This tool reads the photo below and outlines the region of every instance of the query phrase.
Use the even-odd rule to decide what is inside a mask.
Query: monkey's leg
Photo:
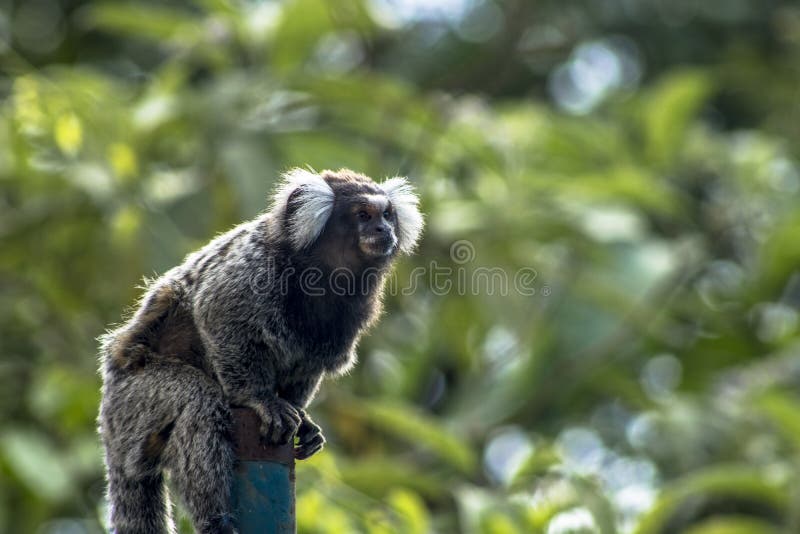
[[[165,493],[164,481],[161,473],[135,478],[128,477],[120,468],[110,467],[108,471],[108,490],[111,503],[112,523],[112,533],[117,534],[159,534],[172,532],[168,498]]]
[[[212,320],[201,315],[195,318],[200,326],[200,334],[214,350],[208,357],[213,367],[214,372],[231,405],[251,408],[258,415],[261,421],[260,433],[264,439],[275,444],[287,443],[295,434],[302,420],[294,406],[276,394],[277,384],[275,365],[283,356],[267,343],[251,340],[244,336],[230,334],[252,331],[252,325],[228,320],[224,322],[216,318]]]
[[[229,406],[218,385],[206,380],[201,381],[188,372],[179,382],[186,387],[187,397],[180,416],[176,420],[164,452],[164,463],[198,534],[207,533],[221,534],[235,532],[230,506],[230,491],[235,459],[232,438],[232,420]]]
[[[171,399],[159,399],[160,366],[148,367],[136,373],[114,370],[105,372],[102,400],[99,421],[99,428],[104,447],[108,482],[108,496],[112,532],[119,534],[149,533],[160,534],[174,531],[171,516],[171,507],[166,493],[160,458],[171,428],[169,421],[174,418],[179,408]]]
[[[106,376],[100,422],[101,432],[106,447],[109,476],[112,525],[119,533],[136,532],[161,533],[171,529],[165,515],[155,528],[145,526],[146,518],[156,514],[164,500],[154,484],[165,468],[170,472],[179,495],[193,521],[197,532],[226,532],[225,528],[231,528],[229,503],[230,481],[234,465],[230,412],[220,387],[197,368],[185,364],[161,360],[151,362],[135,372],[116,372]]]

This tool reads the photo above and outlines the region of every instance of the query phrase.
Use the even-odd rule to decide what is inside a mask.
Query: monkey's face
[[[396,232],[396,216],[387,197],[381,194],[364,195],[350,202],[349,211],[355,225],[355,233],[357,237],[357,246],[361,253],[370,258],[378,258],[392,255],[396,252],[398,243]]]
[[[306,250],[318,260],[331,267],[349,267],[356,268],[385,265],[400,252],[409,253],[413,249],[423,225],[422,216],[417,208],[418,199],[405,178],[397,177],[378,183],[367,177],[344,169],[337,172],[325,171],[318,175],[304,170],[296,169],[287,174],[285,184],[276,194],[275,212],[284,219],[289,240],[298,252]]]

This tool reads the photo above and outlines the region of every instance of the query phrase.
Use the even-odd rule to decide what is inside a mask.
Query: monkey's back
[[[134,372],[151,362],[161,360],[180,361],[198,368],[211,375],[207,353],[195,319],[194,302],[202,283],[211,285],[204,290],[214,292],[214,287],[224,274],[218,273],[228,260],[228,255],[237,249],[237,244],[246,238],[255,221],[248,221],[217,237],[201,248],[189,254],[182,263],[148,284],[145,293],[131,317],[121,326],[102,337],[101,354],[104,375],[119,372]]]

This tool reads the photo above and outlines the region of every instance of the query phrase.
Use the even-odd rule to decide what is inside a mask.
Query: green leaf
[[[800,420],[797,415],[800,414],[800,401],[784,393],[777,391],[770,391],[757,399],[757,404],[773,422],[784,436],[793,444],[796,450],[800,450]]]
[[[686,530],[684,534],[778,534],[786,531],[768,522],[744,516],[726,516],[724,517],[715,517],[693,526]]]
[[[283,72],[291,71],[300,67],[312,56],[321,38],[328,33],[350,29],[365,33],[373,27],[361,0],[341,0],[333,3],[322,0],[291,0],[283,4],[280,20],[271,43],[270,51],[274,67]]]
[[[448,491],[446,482],[440,477],[425,471],[406,461],[389,457],[369,457],[360,459],[356,462],[348,462],[340,461],[338,477],[345,484],[374,497],[386,495],[398,488],[405,488],[413,491],[427,498],[442,498]]]
[[[540,477],[544,475],[553,467],[559,464],[561,459],[555,447],[551,446],[543,446],[539,447],[535,447],[520,466],[511,481],[511,489],[519,489],[531,485]]]
[[[472,473],[476,468],[478,463],[474,452],[464,440],[443,427],[441,423],[434,418],[424,415],[410,405],[372,399],[370,402],[357,404],[351,401],[343,402],[342,406],[354,417],[365,419],[372,426],[411,444],[419,445],[436,454],[441,460],[466,473]]]
[[[9,468],[28,489],[33,494],[47,500],[57,502],[66,498],[74,488],[69,474],[57,450],[51,443],[47,436],[37,431],[25,429],[16,428],[12,429],[4,429],[4,434],[0,440],[0,450]]]
[[[426,534],[430,529],[428,512],[422,499],[415,493],[401,489],[395,489],[389,495],[387,500],[392,508],[402,520],[403,526],[403,532],[409,534]]]
[[[322,36],[334,29],[331,13],[332,8],[323,0],[293,0],[286,3],[283,7],[280,21],[271,44],[272,61],[277,69],[285,71],[299,67],[307,59],[311,56],[314,48]]]
[[[104,30],[113,34],[121,34],[149,40],[160,43],[180,37],[192,36],[197,37],[202,34],[202,27],[197,16],[187,11],[165,6],[155,3],[143,3],[99,3],[86,6],[86,11],[82,13],[84,23],[91,27]]]
[[[634,532],[636,534],[659,534],[673,515],[678,512],[684,502],[693,497],[726,497],[750,501],[781,513],[785,512],[789,503],[789,497],[785,484],[766,477],[764,471],[755,467],[734,464],[709,467],[676,480],[667,485],[651,510],[643,516]]]
[[[655,86],[647,94],[643,113],[646,141],[646,152],[649,158],[656,163],[663,164],[673,157],[685,137],[690,124],[703,104],[710,94],[713,87],[710,77],[704,72],[697,70],[678,70],[670,73],[661,78]]]

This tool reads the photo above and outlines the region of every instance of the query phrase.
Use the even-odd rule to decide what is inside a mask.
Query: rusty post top
[[[234,437],[237,459],[243,461],[269,461],[294,466],[294,447],[292,442],[282,445],[269,445],[264,443],[260,435],[259,428],[261,423],[259,418],[255,412],[248,408],[233,408],[234,432]]]

